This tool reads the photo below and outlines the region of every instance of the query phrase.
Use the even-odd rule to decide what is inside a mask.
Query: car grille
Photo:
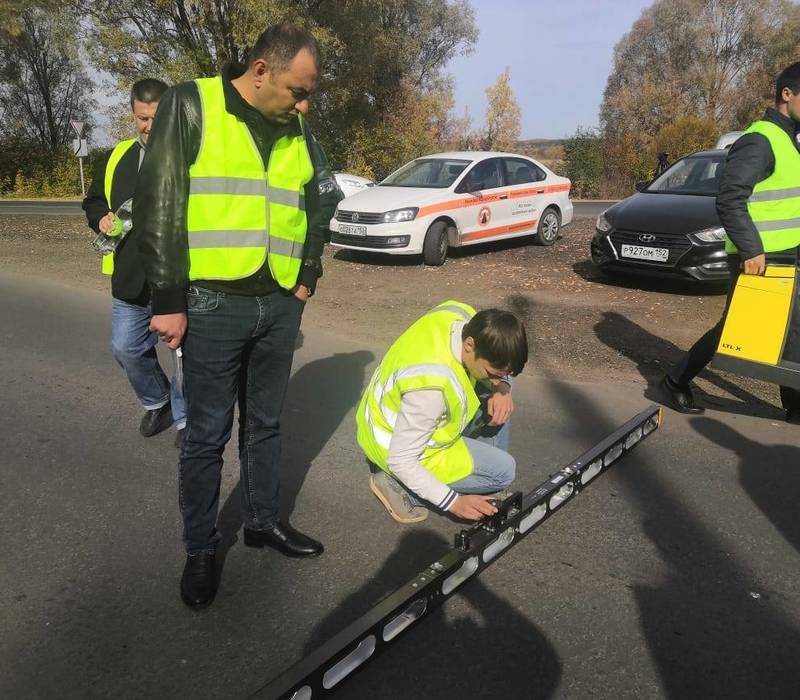
[[[344,223],[349,223],[364,224],[368,225],[381,223],[383,218],[383,213],[377,213],[357,212],[342,210],[338,210],[335,217],[337,221]],[[357,219],[352,218],[357,215]]]
[[[670,251],[667,262],[641,261],[629,258],[622,258],[627,262],[650,264],[660,266],[674,266],[683,255],[693,246],[686,234],[675,234],[653,233],[625,230],[620,229],[613,232],[610,236],[611,242],[617,254],[621,259],[621,248],[622,244],[666,248]],[[645,235],[654,236],[654,240],[641,241],[640,236]]]
[[[401,236],[402,241],[389,243],[389,236],[362,236],[346,235],[332,231],[331,242],[347,245],[351,245],[363,248],[383,249],[402,248],[409,244],[410,236]]]

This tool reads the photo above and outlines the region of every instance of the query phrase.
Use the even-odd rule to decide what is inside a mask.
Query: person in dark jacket
[[[159,336],[150,330],[150,292],[138,254],[135,233],[133,229],[119,244],[114,253],[103,258],[103,272],[112,275],[112,352],[117,362],[125,371],[132,387],[145,411],[140,423],[139,432],[146,437],[156,435],[174,424],[178,430],[176,445],[185,424],[184,401],[174,380],[170,382],[160,365],[155,348]],[[130,101],[137,138],[123,141],[110,151],[98,162],[91,185],[83,204],[89,226],[96,232],[108,233],[114,226],[114,212],[134,196],[140,168],[147,144],[152,122],[161,96],[168,86],[160,80],[147,78],[135,82],[131,90]]]
[[[323,272],[320,260],[333,207],[321,205],[318,177],[324,166],[313,159],[322,157],[304,118],[319,72],[319,48],[307,30],[286,23],[266,29],[251,50],[247,66],[230,65],[218,76],[179,84],[163,95],[142,169],[142,183],[134,203],[134,219],[146,274],[152,288],[153,328],[171,348],[183,347],[184,389],[187,401],[187,427],[180,456],[179,491],[187,557],[180,585],[182,602],[195,609],[211,604],[216,593],[215,552],[220,536],[216,528],[224,447],[230,438],[235,404],[239,405],[239,447],[244,544],[255,547],[269,546],[292,558],[321,555],[324,546],[279,519],[278,501],[281,434],[279,422],[303,310]]]
[[[776,226],[761,226],[761,233],[747,207],[756,185],[770,177],[775,172],[776,159],[770,140],[761,133],[749,132],[740,137],[731,147],[721,179],[716,205],[718,215],[729,241],[728,265],[731,277],[726,309],[730,302],[739,274],[764,275],[767,263],[795,263],[795,250],[800,243],[793,229],[775,230]],[[697,414],[704,410],[695,403],[689,383],[712,359],[718,347],[724,323],[724,318],[701,337],[678,364],[671,369],[662,380],[661,387],[666,403],[676,410],[685,413]],[[785,132],[799,152],[798,133],[800,126],[800,61],[784,69],[776,80],[775,107],[767,109],[761,121],[776,125]],[[789,422],[800,423],[800,392],[789,387],[780,387],[781,400]],[[797,185],[800,189],[800,172],[797,172]]]

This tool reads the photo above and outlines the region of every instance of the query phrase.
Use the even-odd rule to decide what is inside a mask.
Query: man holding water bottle
[[[111,237],[106,242],[114,243],[113,252],[103,256],[102,272],[111,276],[112,290],[112,351],[117,362],[125,371],[129,381],[145,411],[138,430],[145,437],[151,437],[175,425],[178,431],[175,442],[178,446],[185,421],[184,401],[174,381],[170,382],[159,363],[155,348],[159,337],[148,329],[151,319],[150,292],[139,257],[133,232],[123,237],[126,226],[120,226],[121,219],[130,221],[131,205],[153,118],[160,98],[167,88],[166,84],[154,78],[145,78],[134,83],[131,90],[130,101],[137,138],[122,141],[97,162],[91,186],[83,203],[89,226],[97,233]]]

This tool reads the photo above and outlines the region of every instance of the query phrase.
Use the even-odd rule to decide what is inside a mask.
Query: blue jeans
[[[280,417],[290,374],[296,340],[305,304],[290,293],[281,290],[262,296],[233,295],[192,286],[187,293],[188,326],[183,345],[184,390],[188,419],[180,456],[179,475],[179,503],[184,523],[184,542],[188,553],[213,552],[221,537],[216,529],[224,448],[231,436],[235,405],[239,406],[240,493],[244,526],[249,529],[266,529],[278,522],[279,466],[281,448]]]
[[[459,494],[487,494],[497,492],[507,488],[514,481],[516,464],[514,458],[508,453],[510,421],[498,427],[487,427],[479,429],[477,425],[481,422],[483,410],[479,410],[475,417],[462,434],[473,461],[473,472],[467,476],[447,485]],[[414,505],[429,505],[408,490],[409,497]]]
[[[156,351],[159,335],[149,330],[151,312],[149,307],[130,303],[112,297],[112,333],[111,342],[113,355],[117,362],[126,372],[129,382],[145,410],[158,409],[170,401],[173,418],[178,429],[183,428],[186,422],[184,401],[173,377],[170,382],[159,363]]]

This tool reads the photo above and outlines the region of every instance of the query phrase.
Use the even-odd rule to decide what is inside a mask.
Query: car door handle
[[[499,197],[500,200],[504,200],[508,199],[508,195],[506,194],[503,194],[499,195]]]
[[[546,191],[543,189],[541,189],[536,191],[537,194],[542,194]]]

